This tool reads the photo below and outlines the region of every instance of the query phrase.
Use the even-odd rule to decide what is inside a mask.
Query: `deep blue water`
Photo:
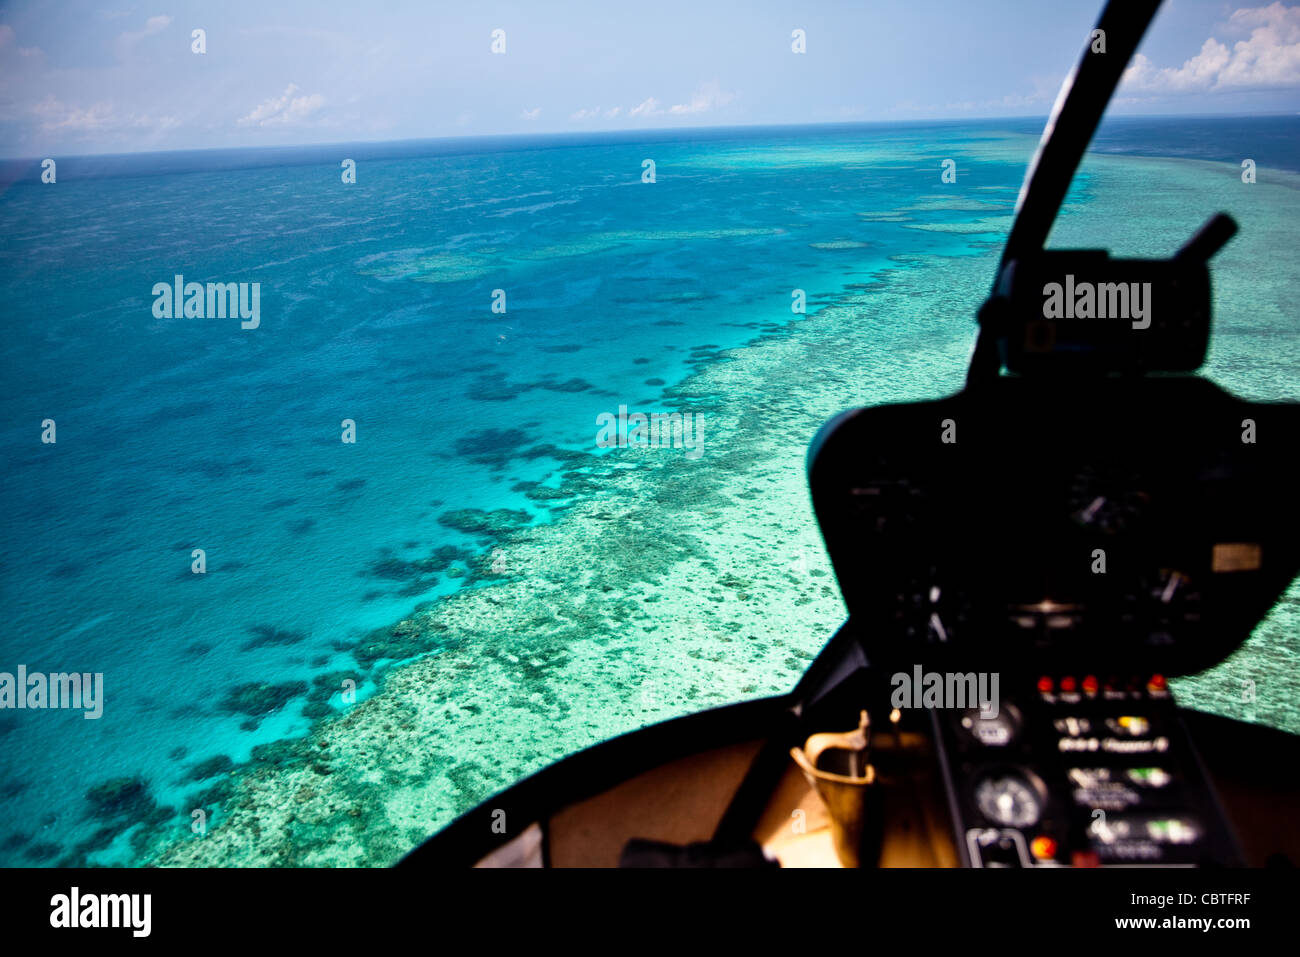
[[[1092,151],[1142,156],[1169,156],[1240,164],[1243,159],[1252,158],[1259,168],[1269,168],[1300,172],[1300,115],[1280,116],[1204,117],[1112,117],[1103,122],[1091,145]]]

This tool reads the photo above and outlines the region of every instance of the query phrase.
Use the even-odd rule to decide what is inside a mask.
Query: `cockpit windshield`
[[[0,10],[0,293],[6,305],[1,360],[0,584],[8,619],[0,639],[0,865],[385,865],[491,794],[576,750],[688,712],[790,691],[847,613],[808,500],[804,453],[821,422],[844,408],[939,397],[960,389],[1030,160],[1063,78],[1095,39],[1093,4],[826,3],[800,14],[770,5],[662,3],[635,20],[596,2],[476,15],[412,1],[371,11],[310,3],[291,13],[246,3],[146,17],[19,2]],[[1246,399],[1300,401],[1300,341],[1293,317],[1300,196],[1300,5],[1182,2],[1160,13],[1132,61],[1054,222],[1048,246],[1108,248],[1128,257],[1168,257],[1216,210],[1231,213],[1241,230],[1214,260],[1214,330],[1204,374]],[[1300,587],[1294,586],[1243,649],[1175,689],[1197,707],[1300,733],[1298,679]]]

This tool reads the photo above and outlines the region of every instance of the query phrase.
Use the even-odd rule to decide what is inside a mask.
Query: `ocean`
[[[0,864],[384,864],[500,787],[568,752],[651,721],[790,687],[843,616],[802,485],[802,455],[819,421],[849,405],[942,395],[959,388],[974,326],[1037,134],[1036,123],[987,121],[511,138],[59,159],[56,184],[41,183],[39,162],[7,164],[0,196],[0,293],[4,298],[0,584],[8,620],[0,640],[0,672],[102,674],[102,716],[52,709],[0,711]],[[1125,255],[1168,255],[1217,209],[1232,212],[1243,231],[1216,261],[1216,339],[1206,374],[1247,398],[1300,399],[1300,347],[1289,311],[1300,268],[1294,255],[1300,196],[1300,117],[1114,120],[1104,127],[1069,196],[1052,244],[1106,245]],[[1234,660],[1179,687],[1184,703],[1300,732],[1293,593]],[[625,412],[695,414],[703,455],[598,443],[599,419]],[[158,285],[257,284],[257,326],[235,314],[160,315]],[[1249,715],[1236,700],[1236,674],[1269,672]],[[1257,183],[1241,183],[1240,160],[1257,160]]]

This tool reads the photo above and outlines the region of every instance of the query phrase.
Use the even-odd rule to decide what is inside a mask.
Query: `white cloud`
[[[1230,47],[1214,37],[1207,39],[1198,53],[1178,67],[1157,67],[1144,54],[1137,54],[1124,74],[1121,87],[1122,92],[1165,93],[1211,92],[1300,86],[1300,7],[1285,7],[1279,1],[1264,7],[1237,9],[1223,27],[1229,35],[1250,34]]]
[[[540,115],[541,109],[539,106],[530,110],[526,109],[522,111],[522,118],[531,121],[536,119]]]
[[[736,95],[722,90],[716,82],[700,85],[687,103],[674,105],[665,108],[655,96],[648,97],[634,107],[615,106],[603,111],[605,120],[657,117],[672,115],[680,116],[704,113],[726,105],[736,99]],[[601,107],[581,108],[570,115],[570,119],[577,121],[595,119],[602,115]]]
[[[673,105],[668,111],[673,114],[693,114],[706,112],[728,104],[735,99],[735,95],[722,90],[718,83],[709,83],[700,86],[695,92],[688,103]]]
[[[85,108],[71,107],[61,102],[51,93],[31,107],[31,112],[37,119],[42,131],[48,133],[65,133],[80,135],[95,133],[102,134],[117,134],[144,130],[158,132],[178,126],[180,121],[172,115],[153,116],[142,114],[120,114],[108,101],[102,101]]]
[[[658,101],[653,97],[649,97],[640,104],[628,111],[628,116],[651,116],[660,115],[664,112],[659,106]]]
[[[168,27],[172,21],[171,16],[159,15],[147,19],[142,29],[137,31],[126,31],[120,34],[116,40],[118,57],[123,58],[130,53],[135,44],[146,37],[158,34]]]
[[[948,102],[943,104],[920,104],[913,101],[901,101],[891,108],[890,113],[912,116],[928,115],[943,116],[964,114],[1005,115],[1007,110],[1012,113],[1037,112],[1053,101],[1054,95],[1041,91],[1031,94],[1008,94],[1001,97]]]
[[[290,83],[282,95],[267,100],[258,105],[246,116],[237,121],[240,126],[255,125],[261,127],[299,124],[325,104],[325,98],[319,93],[303,96],[296,96],[302,91],[296,84]]]
[[[104,129],[115,124],[113,107],[108,102],[101,102],[84,109],[65,106],[52,93],[48,95],[32,107],[31,111],[37,118],[43,131],[48,132],[64,131],[79,132],[92,132]]]

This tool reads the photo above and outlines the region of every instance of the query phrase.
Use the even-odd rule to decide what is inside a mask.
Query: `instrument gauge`
[[[1150,496],[1136,486],[1133,480],[1114,469],[1102,469],[1087,467],[1074,477],[1068,492],[1071,519],[1080,526],[1109,535],[1123,532],[1133,525],[1150,502]]]
[[[962,711],[959,718],[959,723],[963,730],[979,744],[989,747],[1005,747],[1013,742],[1017,737],[1021,724],[1019,712],[1012,704],[1003,704],[995,715],[989,717],[979,708],[972,708]]]
[[[1144,581],[1144,589],[1152,600],[1155,608],[1166,614],[1183,614],[1199,602],[1200,597],[1188,575],[1175,569],[1161,568],[1157,575]]]
[[[941,574],[931,566],[925,576],[912,576],[896,591],[894,618],[905,638],[936,644],[952,642],[962,633],[972,614],[972,603],[964,590],[944,585]]]
[[[1025,828],[1031,827],[1041,819],[1043,807],[1042,788],[1022,772],[1009,771],[986,776],[977,784],[974,794],[976,805],[983,816],[993,823],[1008,827]]]
[[[1201,594],[1192,579],[1182,571],[1165,567],[1139,579],[1135,593],[1128,598],[1130,610],[1125,616],[1126,620],[1139,622],[1153,637],[1166,642],[1173,640],[1173,635],[1199,623],[1201,619]]]

